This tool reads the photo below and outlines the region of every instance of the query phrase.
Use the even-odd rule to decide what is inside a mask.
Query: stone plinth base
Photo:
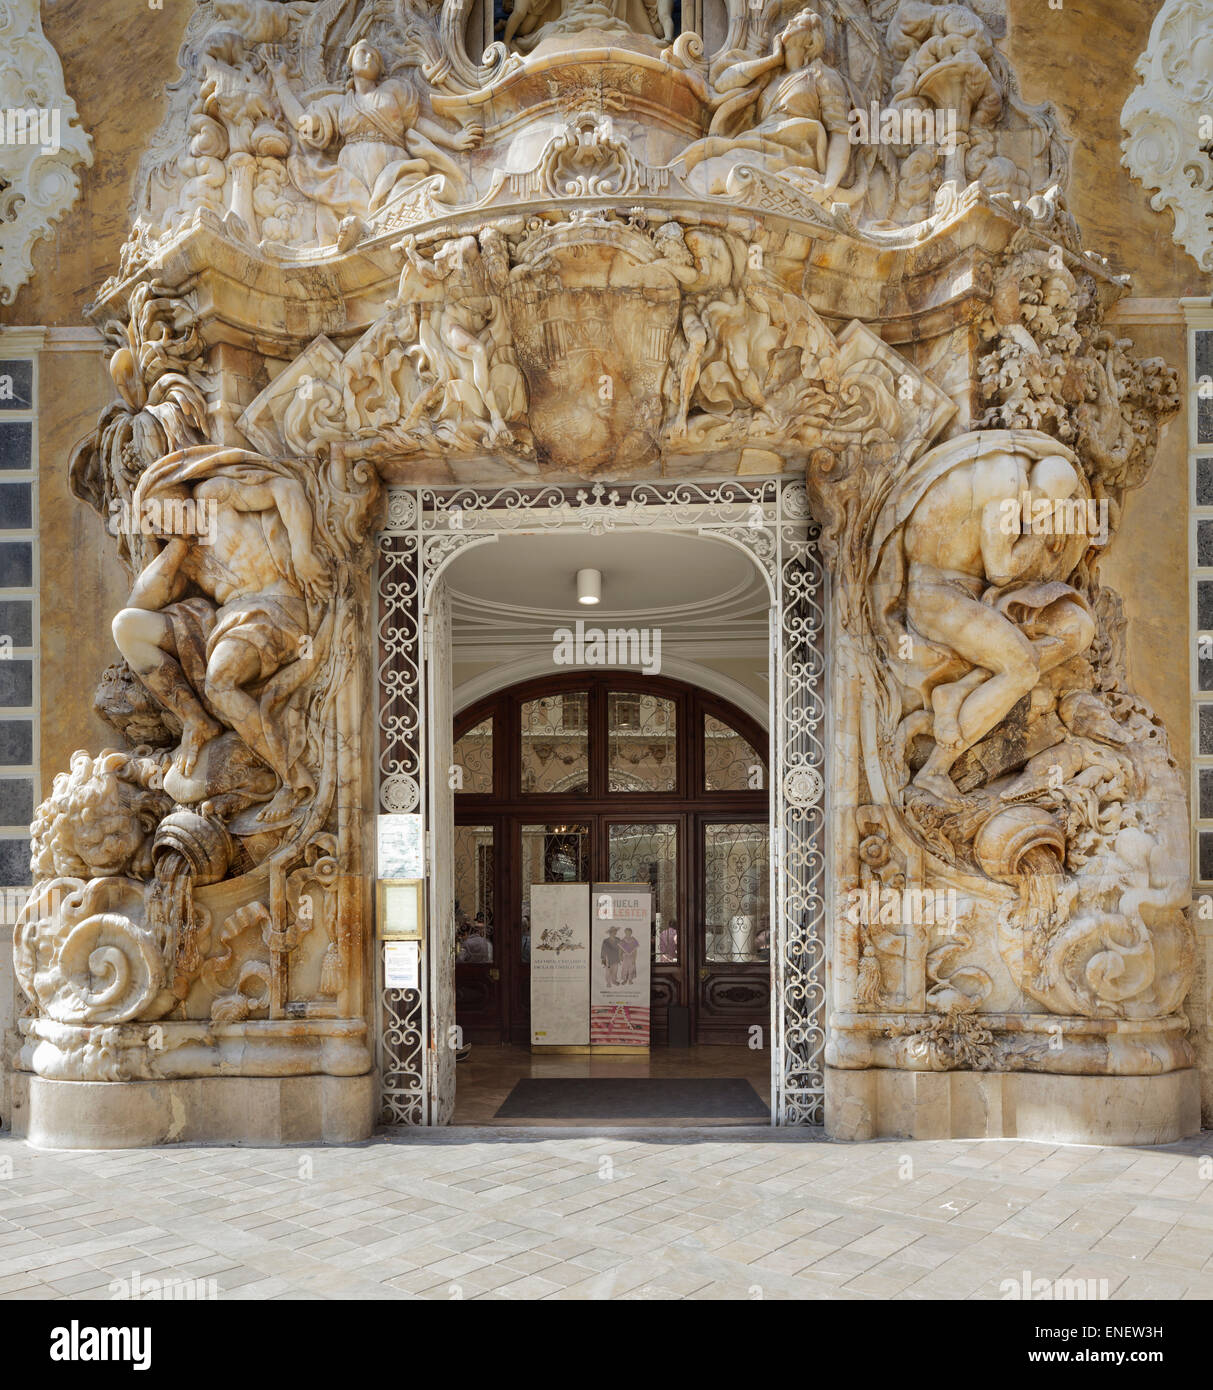
[[[1151,1076],[1088,1076],[1029,1073],[924,1072],[886,1069],[847,1070],[827,1067],[825,1077],[825,1130],[830,1139],[852,1141],[886,1138],[913,1139],[1014,1138],[1090,1144],[1139,1145],[1172,1142],[1200,1131],[1200,1094],[1198,1073],[1192,1068]]]
[[[91,1082],[50,1080],[25,1073],[13,1074],[12,1131],[38,1147],[62,1149],[103,1149],[143,1147],[175,1143],[272,1145],[302,1143],[350,1143],[367,1139],[373,1131],[376,1089],[374,1073],[357,1076],[312,1075],[275,1078],[226,1077],[127,1082]]]

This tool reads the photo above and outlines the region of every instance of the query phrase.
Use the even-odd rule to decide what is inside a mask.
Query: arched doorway
[[[770,961],[743,959],[766,950],[739,910],[703,922],[703,950],[677,963],[688,988],[678,1003],[664,1003],[666,1036],[680,1009],[695,1010],[695,1026],[741,1042],[680,1061],[716,1077],[757,1075],[759,1095],[771,1084],[770,1115],[776,1124],[820,1121],[826,992],[824,577],[803,483],[770,478],[702,487],[693,483],[645,483],[611,489],[391,487],[377,566],[379,878],[384,878],[383,836],[399,837],[425,865],[425,923],[415,984],[390,984],[376,961],[383,1018],[379,1041],[382,1112],[386,1123],[447,1124],[455,1114],[457,1021],[482,1010],[482,1037],[521,1036],[511,1049],[475,1046],[459,1077],[460,1123],[498,1122],[509,1076],[536,1078],[524,1027],[483,992],[491,982],[510,1004],[523,987],[521,902],[502,886],[510,854],[521,865],[521,835],[504,835],[513,812],[535,812],[525,825],[580,825],[573,813],[595,816],[583,840],[600,861],[609,858],[611,819],[639,825],[642,813],[664,811],[660,796],[690,797],[678,813],[693,818],[682,839],[679,935],[686,929],[690,880],[712,856],[728,865],[727,830],[703,831],[713,809],[688,770],[707,753],[684,749],[675,787],[626,797],[609,789],[610,771],[586,772],[588,791],[573,792],[567,782],[538,793],[507,776],[512,752],[486,758],[487,745],[514,741],[488,712],[495,699],[522,699],[524,680],[537,700],[561,692],[554,644],[572,616],[564,599],[554,604],[542,569],[571,584],[573,561],[605,562],[613,619],[663,631],[661,659],[688,732],[712,694],[724,700],[725,726],[765,753],[758,708],[768,707],[770,786],[736,788],[744,803],[718,805],[717,824],[769,828]],[[654,610],[618,584],[639,573],[652,591],[652,565],[635,548],[600,557],[593,547],[643,537],[660,538],[663,564],[681,536],[717,547],[708,569],[728,597],[743,581],[727,581],[716,557],[738,551],[761,577],[758,593],[737,598],[742,609],[766,614],[760,658],[746,635],[744,660],[734,653],[716,601],[704,606],[696,582],[682,595],[682,568],[661,591],[666,608],[692,606],[693,627],[680,611]],[[591,686],[605,665],[584,658],[585,732],[603,740],[606,696],[660,694],[658,678],[615,665],[604,692],[591,700]],[[463,926],[515,910],[509,942],[493,943],[492,958],[456,963],[455,897]],[[456,822],[462,830],[485,829],[462,840],[486,906],[454,881]],[[480,999],[468,998],[466,978],[478,972]],[[546,553],[569,539],[578,541],[571,556]],[[651,1063],[678,1056],[656,1042]],[[457,975],[464,978],[463,1010],[456,1010]],[[757,980],[771,1004],[765,1010],[754,991]],[[473,741],[467,736],[488,718],[488,730]],[[476,555],[492,560],[474,576]],[[680,1111],[705,1120],[709,1111]]]
[[[652,1043],[741,1044],[764,1036],[770,1020],[770,817],[767,734],[741,710],[684,682],[619,670],[606,674],[572,673],[523,682],[478,701],[455,719],[456,1018],[465,1038],[473,1043],[528,1042],[530,1035],[529,926],[531,885],[543,882],[641,881],[652,885]]]

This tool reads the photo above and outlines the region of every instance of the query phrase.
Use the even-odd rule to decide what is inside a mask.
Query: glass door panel
[[[467,1041],[497,1041],[500,1037],[505,996],[499,959],[500,943],[496,914],[497,872],[497,834],[493,824],[461,824],[454,827],[454,903],[456,963],[456,1019]]]
[[[521,825],[520,887],[521,891],[520,918],[522,925],[520,936],[520,960],[529,965],[530,955],[531,886],[536,883],[591,882],[591,826],[587,823],[561,824]]]
[[[678,964],[680,922],[678,856],[679,826],[674,822],[629,822],[608,824],[608,877],[611,882],[648,883],[652,888],[654,915],[651,947],[654,963]]]
[[[609,791],[613,793],[625,792],[674,792],[678,785],[677,752],[677,706],[675,701],[651,695],[613,692],[608,695],[607,714]]]
[[[682,934],[686,918],[680,849],[682,842],[682,820],[673,818],[655,821],[608,822],[606,829],[606,851],[608,879],[615,882],[648,883],[652,889],[653,915],[651,926],[651,993],[650,998],[652,1038],[657,1045],[668,1041],[670,1005],[683,1005],[687,1000],[685,949]]]
[[[769,1026],[770,973],[770,831],[766,821],[705,821],[702,826],[701,893],[701,917],[695,945],[698,956],[698,1005],[697,1038],[699,1042],[740,1041],[739,1034],[755,1026],[765,1029]]]
[[[523,702],[520,708],[520,744],[521,790],[524,794],[583,794],[589,791],[589,692],[582,691],[553,695]]]
[[[704,959],[709,962],[751,962],[769,957],[769,829],[767,824],[726,822],[705,825],[704,888]]]
[[[467,794],[491,795],[494,789],[493,756],[494,722],[493,717],[489,716],[461,736],[454,746],[453,768],[456,791]]]

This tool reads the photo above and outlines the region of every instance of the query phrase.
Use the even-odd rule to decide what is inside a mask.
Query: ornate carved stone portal
[[[676,28],[666,0],[519,0],[487,50],[482,9],[466,0],[211,0],[191,17],[163,125],[141,165],[130,237],[92,312],[110,338],[116,399],[71,462],[73,488],[109,525],[132,585],[96,706],[116,732],[113,749],[77,753],[36,815],[33,900],[15,935],[33,1135],[75,1144],[264,1135],[240,1082],[274,1085],[280,1137],[356,1137],[374,1116],[369,876],[375,626],[367,601],[384,484],[495,487],[761,475],[805,478],[832,576],[829,672],[827,1126],[834,1135],[1012,1133],[1119,1140],[1171,1138],[1194,1127],[1195,1085],[1183,1006],[1193,975],[1185,795],[1162,726],[1125,682],[1122,609],[1097,565],[1178,401],[1175,374],[1103,326],[1125,283],[1084,247],[1066,207],[1067,143],[1051,108],[1026,105],[998,44],[994,6],[902,0],[719,0],[712,40]],[[805,989],[776,1007],[816,1011]]]

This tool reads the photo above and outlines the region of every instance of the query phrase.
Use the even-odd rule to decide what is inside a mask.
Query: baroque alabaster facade
[[[786,867],[772,940],[777,1122],[824,1123],[831,1137],[1013,1135],[1130,1143],[1171,1139],[1199,1128],[1205,1050],[1203,940],[1193,890],[1187,621],[1188,427],[1200,429],[1182,300],[1209,299],[1209,169],[1208,0],[1129,5],[1107,25],[1040,6],[912,0],[522,0],[495,16],[478,0],[223,0],[142,16],[128,56],[95,5],[73,7],[117,77],[64,31],[64,66],[22,0],[45,52],[49,104],[62,110],[62,147],[0,223],[0,358],[35,360],[40,583],[41,794],[29,836],[33,890],[12,931],[19,1004],[9,1030],[11,1122],[35,1141],[59,1145],[365,1137],[379,1116],[386,1028],[413,1027],[420,1054],[441,1052],[449,1002],[444,802],[431,772],[449,741],[383,712],[413,686],[441,679],[441,567],[469,538],[449,514],[589,507],[599,530],[630,507],[688,508],[772,575],[779,527],[811,533],[821,634],[785,658],[822,666],[813,718],[774,700],[772,844],[820,863]],[[376,814],[423,815],[432,847],[420,1014],[385,1023],[374,921]],[[387,631],[377,571],[386,532],[410,603],[414,642]],[[417,1082],[428,1102],[393,1118],[444,1119],[454,1066],[434,1060]],[[947,915],[861,909],[909,894],[949,903]],[[398,735],[423,752],[385,764],[382,741]]]

